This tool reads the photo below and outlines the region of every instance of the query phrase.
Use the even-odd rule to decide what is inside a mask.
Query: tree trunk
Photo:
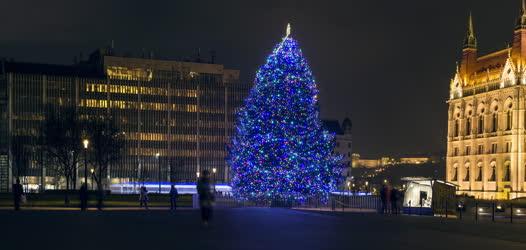
[[[99,165],[99,174],[97,182],[98,191],[97,200],[97,208],[100,210],[102,210],[103,205],[104,193],[103,181],[102,174],[102,169]]]
[[[65,197],[65,204],[67,207],[70,203],[69,196],[68,192],[69,194],[69,178],[66,174],[65,179],[66,177],[66,182]]]

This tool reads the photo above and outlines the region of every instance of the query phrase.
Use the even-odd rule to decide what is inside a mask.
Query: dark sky
[[[476,35],[479,41],[479,49],[482,53],[505,47],[511,40],[515,21],[520,8],[520,0],[483,1],[479,0],[403,0],[287,1],[283,0],[245,1],[178,1],[92,0],[88,1],[60,0],[9,1],[0,0],[0,57],[11,57],[17,60],[56,63],[71,63],[74,56],[82,52],[85,56],[96,48],[106,46],[114,39],[117,50],[140,52],[143,48],[158,55],[175,58],[194,55],[198,47],[205,56],[210,49],[217,50],[217,61],[231,68],[241,69],[243,82],[252,83],[257,68],[261,65],[272,48],[283,36],[286,23],[292,22],[293,36],[299,41],[315,75],[321,92],[321,114],[323,118],[342,119],[347,115],[353,120],[354,151],[368,156],[445,151],[448,87],[462,46],[469,10],[473,12]]]

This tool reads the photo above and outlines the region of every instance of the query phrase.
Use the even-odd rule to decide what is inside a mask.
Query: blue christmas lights
[[[240,199],[261,200],[283,199],[301,201],[309,197],[327,198],[328,194],[336,189],[341,171],[341,156],[333,154],[334,136],[323,129],[319,120],[318,91],[311,71],[296,40],[287,36],[274,49],[264,65],[257,72],[254,86],[251,90],[243,108],[239,111],[237,125],[229,151],[229,160],[232,170],[233,194]]]

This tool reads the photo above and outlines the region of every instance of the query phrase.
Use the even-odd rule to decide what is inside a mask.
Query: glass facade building
[[[91,55],[88,61],[69,66],[6,62],[2,62],[0,81],[0,191],[8,190],[15,175],[23,176],[25,182],[34,185],[43,185],[47,188],[60,188],[62,184],[60,174],[52,172],[53,168],[41,162],[43,155],[38,146],[41,135],[40,131],[45,118],[44,107],[70,106],[76,108],[81,120],[104,114],[110,114],[125,136],[124,156],[120,162],[111,166],[106,173],[111,183],[135,181],[157,181],[160,175],[161,181],[192,182],[196,180],[197,173],[205,169],[216,169],[215,178],[217,182],[229,182],[229,172],[226,162],[227,146],[234,127],[235,114],[250,89],[250,85],[240,83],[238,70],[225,69],[223,65],[206,63],[115,56],[102,50]],[[78,171],[78,176],[83,177],[83,171]]]

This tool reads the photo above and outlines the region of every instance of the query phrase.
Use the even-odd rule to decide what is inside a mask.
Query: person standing
[[[80,205],[82,211],[86,211],[87,210],[88,196],[88,190],[87,185],[85,182],[81,187],[79,191]]]
[[[171,205],[170,209],[171,211],[175,211],[176,210],[176,206],[177,200],[178,192],[174,185],[172,183],[170,191],[170,201]]]
[[[14,208],[16,211],[20,210],[20,206],[22,199],[22,197],[24,194],[22,185],[20,184],[20,180],[18,177],[15,184],[13,184],[12,188],[14,203]]]
[[[393,188],[391,192],[390,198],[391,208],[391,213],[394,214],[398,214],[398,203],[397,205],[398,199],[398,190],[395,188]]]
[[[208,223],[212,216],[213,203],[214,199],[214,195],[211,188],[210,181],[210,173],[207,169],[202,172],[202,177],[198,181],[197,186],[197,190],[199,198],[201,212],[201,216],[202,220],[204,226],[208,226]]]
[[[140,198],[139,196],[140,204],[141,209],[144,206],[147,211],[148,209],[148,192],[145,186],[142,186],[140,190]]]
[[[387,213],[387,193],[387,189],[385,185],[382,185],[381,189],[380,190],[381,208],[381,213],[383,214]]]

